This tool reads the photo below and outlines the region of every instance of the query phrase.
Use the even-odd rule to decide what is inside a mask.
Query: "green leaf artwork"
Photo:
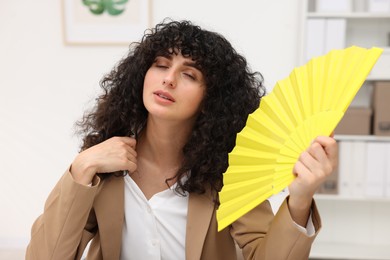
[[[121,14],[125,11],[125,7],[126,3],[130,0],[82,0],[83,4],[88,7],[91,12],[92,13],[96,15],[102,15],[106,10],[108,14],[113,16],[117,16]]]

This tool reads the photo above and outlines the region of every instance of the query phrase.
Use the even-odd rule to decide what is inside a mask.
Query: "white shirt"
[[[285,199],[289,194],[289,192],[288,188],[283,189],[281,192],[270,197],[268,200],[270,203],[272,210],[275,216],[281,205]],[[310,213],[306,228],[301,226],[294,222],[294,223],[301,232],[305,233],[308,237],[314,236],[315,232],[315,228],[312,219],[312,214]]]
[[[125,177],[125,204],[124,209],[125,213],[125,217],[122,235],[121,260],[137,260],[141,259],[156,260],[166,260],[185,259],[185,248],[186,226],[188,203],[188,196],[182,196],[174,192],[176,184],[170,188],[156,194],[148,201],[136,183],[127,174]],[[269,198],[270,203],[274,214],[277,212],[282,202],[288,194],[288,188],[280,193]],[[296,224],[301,231],[309,236],[314,236],[315,230],[310,213],[310,217],[306,228]]]
[[[185,248],[186,226],[188,203],[188,196],[182,196],[174,191],[176,184],[170,188],[156,194],[148,201],[136,183],[127,174],[125,177],[125,204],[124,208],[125,214],[124,224],[122,234],[121,259],[132,260],[146,259],[151,260],[173,260],[177,259],[180,260],[185,259]]]

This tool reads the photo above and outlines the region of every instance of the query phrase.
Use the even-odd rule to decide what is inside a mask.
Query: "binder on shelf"
[[[307,20],[307,26],[306,49],[306,60],[310,60],[311,58],[323,55],[334,49],[342,49],[346,47],[346,19],[332,19],[312,18]]]
[[[363,141],[354,141],[352,147],[352,162],[353,160],[352,169],[352,190],[351,192],[353,197],[364,197],[364,192],[366,184],[366,156],[367,142]]]
[[[352,10],[352,5],[351,0],[317,0],[316,3],[316,11],[319,12],[351,12]]]
[[[353,149],[353,141],[339,141],[339,165],[338,169],[339,185],[339,195],[348,197],[352,196],[353,192],[353,185],[352,180],[353,176],[352,167],[353,163],[354,163],[352,159]]]
[[[333,49],[342,49],[346,47],[346,19],[338,18],[340,19],[326,19],[325,32],[325,48],[324,52],[326,53]]]
[[[325,30],[326,20],[324,19],[316,19],[312,18],[314,19],[308,19],[307,22],[307,26],[306,49],[306,57],[305,55],[306,62],[314,57],[320,56],[324,54],[325,44]]]
[[[390,12],[390,0],[368,0],[368,11],[374,13],[379,13],[377,12],[383,13]]]
[[[366,181],[366,172],[367,168],[366,164],[367,162],[366,158],[367,142],[365,141],[349,141],[339,141],[339,167],[338,171],[339,181],[339,195],[347,197],[365,197]]]
[[[388,198],[390,198],[390,142],[387,142],[386,145],[387,146],[386,148],[385,163],[386,161],[385,171],[386,177],[385,175],[386,180],[385,185],[385,196]]]
[[[386,152],[388,144],[379,142],[367,142],[367,146],[366,167],[365,171],[366,177],[366,185],[365,192],[367,197],[383,198],[385,194],[385,179],[387,159]]]

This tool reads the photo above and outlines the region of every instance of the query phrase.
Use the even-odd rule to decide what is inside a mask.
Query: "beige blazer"
[[[113,177],[102,181],[96,176],[91,187],[87,187],[74,182],[68,170],[62,177],[50,194],[45,204],[44,213],[34,222],[31,233],[31,240],[26,251],[26,259],[50,260],[80,259],[87,244],[92,239],[87,259],[120,259],[122,229],[124,218],[124,180],[120,177]],[[186,231],[186,260],[197,260],[201,259],[212,260],[225,260],[236,259],[235,241],[242,249],[245,259],[292,260],[308,259],[310,249],[315,236],[309,237],[300,231],[292,220],[285,201],[274,217],[270,204],[266,201],[238,220],[229,227],[217,232],[216,209],[211,191],[202,195],[194,194],[189,195],[188,215]],[[312,219],[317,233],[321,225],[317,210],[313,202],[312,213]]]

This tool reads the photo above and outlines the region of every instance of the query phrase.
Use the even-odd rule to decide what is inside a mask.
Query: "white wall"
[[[95,96],[99,90],[98,83],[104,73],[108,72],[112,67],[127,50],[127,46],[64,46],[62,35],[62,13],[60,1],[50,0],[33,1],[29,0],[1,0],[0,5],[0,210],[0,250],[6,248],[23,248],[28,244],[32,222],[42,211],[46,197],[56,182],[72,161],[78,150],[79,144],[77,137],[73,135],[73,124],[92,103]],[[159,22],[168,16],[177,19],[189,19],[208,29],[218,31],[227,37],[240,53],[244,54],[254,70],[259,70],[264,75],[267,87],[271,89],[276,81],[287,76],[298,61],[297,53],[299,40],[300,12],[300,0],[250,0],[244,1],[222,0],[202,0],[194,1],[172,0],[152,0],[153,10],[153,23]]]

